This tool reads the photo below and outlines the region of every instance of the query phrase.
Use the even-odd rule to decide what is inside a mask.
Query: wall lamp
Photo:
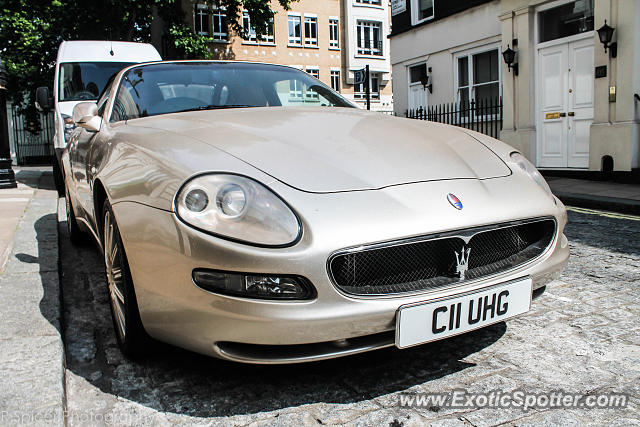
[[[502,52],[502,55],[504,60],[508,67],[509,73],[511,69],[513,69],[514,75],[518,77],[518,65],[519,64],[515,63],[515,59],[516,51],[512,49],[508,45],[506,50]],[[515,42],[514,44],[514,48],[516,46]]]
[[[432,70],[430,66],[428,69],[428,73],[423,74],[420,81],[423,86],[425,90],[429,89],[429,93],[432,93],[432,83],[430,74]]]
[[[605,52],[606,53],[608,47],[610,50],[610,58],[617,58],[617,42],[611,43],[611,41],[615,28],[608,25],[606,19],[604,25],[597,30],[598,35],[601,42],[604,46]]]

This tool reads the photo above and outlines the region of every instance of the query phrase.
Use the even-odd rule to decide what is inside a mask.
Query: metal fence
[[[38,164],[51,164],[54,154],[53,142],[54,130],[54,116],[53,112],[46,114],[38,113],[32,117],[28,118],[20,112],[16,106],[11,109],[12,130],[16,156],[16,160],[19,165]]]
[[[425,108],[421,107],[415,110],[408,110],[405,117],[416,119],[438,122],[468,128],[495,138],[499,138],[503,122],[503,105],[502,98],[496,98],[494,99],[482,99],[478,101],[451,103],[429,106]]]

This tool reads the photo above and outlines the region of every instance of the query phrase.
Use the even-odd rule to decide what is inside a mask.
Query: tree
[[[186,25],[180,0],[0,0],[0,54],[7,68],[9,81],[9,97],[15,103],[25,108],[33,104],[32,99],[37,86],[51,86],[58,47],[62,40],[113,40],[150,42],[154,13],[164,22],[165,36],[182,58],[207,58],[210,54],[207,37],[197,35]],[[270,0],[205,0],[205,2],[226,8],[230,27],[240,34],[242,30],[242,11],[247,10],[254,28],[258,34],[266,32],[268,22],[274,15]],[[283,8],[288,9],[294,0],[276,0]]]

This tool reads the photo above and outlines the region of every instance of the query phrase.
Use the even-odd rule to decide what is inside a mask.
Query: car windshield
[[[212,109],[285,106],[342,107],[354,107],[351,103],[317,79],[304,72],[292,68],[276,65],[229,62],[184,62],[180,63],[164,63],[144,65],[130,69],[122,76],[111,118],[112,122],[162,114]]]
[[[133,63],[119,62],[75,62],[71,63],[62,63],[60,67],[59,76],[59,101],[96,100],[103,90],[110,77]]]

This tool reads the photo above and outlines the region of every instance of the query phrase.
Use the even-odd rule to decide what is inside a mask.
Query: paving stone
[[[640,373],[638,309],[640,301],[640,253],[640,222],[569,212],[570,223],[566,231],[571,243],[572,256],[564,275],[533,303],[532,311],[516,319],[446,340],[406,350],[390,349],[327,362],[290,366],[248,366],[224,362],[160,344],[152,358],[134,363],[120,356],[115,342],[105,289],[101,258],[93,245],[70,246],[61,228],[61,277],[65,304],[68,407],[77,412],[135,419],[142,425],[253,425],[257,426],[346,425],[356,426],[467,425],[630,425],[639,423]],[[456,390],[479,392],[519,390],[534,393],[562,390],[578,393],[624,392],[633,396],[629,408],[622,410],[487,408],[399,407],[400,393],[448,393]]]

